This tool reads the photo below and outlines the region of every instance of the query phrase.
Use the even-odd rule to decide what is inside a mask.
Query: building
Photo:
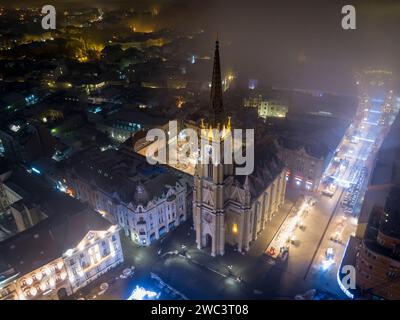
[[[47,217],[45,210],[40,209],[42,206],[52,200],[52,193],[49,194],[49,189],[43,180],[34,174],[30,174],[23,168],[10,166],[2,173],[0,180],[0,215],[11,215],[13,224],[7,226],[8,235],[23,231],[33,226]]]
[[[285,104],[279,101],[275,100],[263,100],[259,106],[258,109],[258,113],[259,117],[263,118],[276,117],[281,118],[285,118],[287,113],[288,113],[288,106]]]
[[[266,224],[284,202],[286,183],[284,165],[273,153],[262,145],[256,147],[256,167],[252,175],[244,176],[234,176],[234,164],[224,163],[224,157],[221,153],[219,163],[197,164],[194,176],[193,203],[193,215],[197,246],[200,249],[207,250],[213,256],[224,255],[226,245],[236,246],[240,252],[249,250],[250,244],[264,228]],[[225,119],[222,97],[221,71],[219,53],[219,46],[216,42],[211,90],[210,113],[207,123],[203,122],[203,128],[224,128],[223,134],[218,142],[213,140],[212,144],[223,144],[224,140],[232,138],[229,120]],[[202,134],[208,134],[208,130],[202,130]],[[213,150],[217,150],[214,145],[210,145]]]
[[[119,151],[112,150],[100,151],[95,147],[84,151],[67,161],[64,167],[60,183],[65,184],[64,189],[81,201],[87,202],[91,207],[113,223],[117,223],[129,239],[141,245],[148,245],[176,227],[187,219],[186,199],[188,183],[184,175],[167,168],[148,164],[145,158],[127,149]]]
[[[98,130],[105,133],[112,139],[119,142],[123,142],[140,130],[146,130],[163,125],[168,121],[161,118],[154,117],[150,116],[143,112],[127,110],[121,110],[116,112],[109,116],[105,119],[95,124]]]
[[[345,135],[346,131],[348,127],[348,123],[338,119],[307,115],[308,116],[290,116],[282,122],[277,122],[271,126],[271,130],[275,136],[279,152],[279,158],[287,165],[287,184],[292,187],[315,192],[318,188],[328,165],[335,156],[337,148]]]
[[[396,185],[400,185],[400,144],[398,138],[400,131],[400,118],[398,117],[391,127],[389,132],[384,139],[374,160],[373,166],[367,190],[366,190],[359,217],[356,235],[357,238],[362,239],[364,235],[372,212],[374,207],[384,208],[387,197],[392,187]]]
[[[49,130],[40,124],[33,124],[21,119],[19,119],[9,122],[3,123],[0,132],[0,142],[3,146],[4,150],[4,156],[12,161],[21,162],[26,162],[28,163],[40,157],[51,155],[54,151],[54,146],[55,142]]]
[[[323,174],[332,156],[326,148],[320,144],[302,144],[298,141],[283,138],[279,140],[279,156],[285,163],[287,167],[287,172],[286,179],[289,186],[310,191],[316,191],[323,176]]]
[[[400,212],[398,206],[400,199],[400,186],[391,188],[384,207],[375,206],[370,215],[369,221],[362,240],[357,249],[356,260],[356,269],[357,273],[356,282],[361,295],[365,297],[371,297],[395,300],[400,300]]]
[[[273,117],[284,118],[288,112],[289,109],[287,104],[279,100],[275,99],[266,99],[260,94],[256,94],[252,93],[249,97],[243,99],[243,106],[246,108],[253,108],[257,109],[258,116],[262,118],[268,118]]]
[[[34,224],[0,242],[0,300],[64,299],[122,262],[123,258],[119,236],[119,228],[85,205],[53,189],[48,188],[46,199],[37,199],[36,211],[40,211],[41,219]],[[26,184],[34,184],[36,180],[32,182],[29,173],[25,178]]]
[[[257,108],[257,110],[263,101],[263,98],[261,94],[257,94],[251,93],[253,94],[249,97],[243,99],[243,106],[246,108]]]

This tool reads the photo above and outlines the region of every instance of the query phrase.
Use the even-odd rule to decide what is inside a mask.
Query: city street
[[[148,280],[151,272],[158,275],[163,281],[189,299],[288,299],[292,299],[297,294],[313,288],[313,284],[303,280],[306,274],[324,230],[321,226],[327,225],[329,218],[328,207],[333,205],[329,202],[327,207],[325,203],[317,204],[304,219],[304,229],[297,232],[295,245],[291,246],[288,260],[284,263],[271,264],[264,254],[266,248],[293,207],[294,202],[301,194],[296,190],[288,190],[288,202],[275,216],[271,222],[252,245],[248,253],[240,253],[228,247],[226,253],[223,257],[212,257],[207,253],[198,249],[195,245],[195,234],[192,228],[192,222],[188,221],[150,247],[138,247],[131,244],[124,237],[125,261],[124,265],[115,271],[105,275],[84,291],[83,296],[87,299],[126,299],[137,284],[141,284],[150,290],[159,290],[156,286]],[[118,278],[124,268],[131,265],[135,266],[135,274],[126,280]],[[107,292],[99,296],[97,293],[102,282],[110,283],[110,287]]]
[[[330,200],[322,195],[320,201],[330,202],[333,200],[335,206],[332,213],[332,218],[324,234],[306,278],[315,282],[315,286],[323,290],[338,294],[342,294],[337,281],[338,269],[345,251],[346,245],[351,235],[354,236],[357,225],[357,220],[373,166],[374,158],[383,140],[387,128],[379,125],[383,100],[369,99],[361,102],[360,106],[365,113],[360,121],[355,121],[351,126],[348,133],[338,149],[337,158],[341,158],[341,164],[346,163],[346,169],[333,176],[338,186],[334,197]],[[333,172],[332,168],[336,160],[334,158],[327,170],[328,174]],[[391,93],[387,92],[390,99]]]
[[[337,281],[338,268],[343,257],[348,239],[354,234],[357,226],[357,219],[373,165],[375,155],[388,128],[380,125],[382,100],[371,100],[369,104],[367,99],[360,103],[361,113],[350,126],[330,163],[327,167],[318,191],[311,192],[289,187],[286,192],[286,203],[274,216],[251,246],[249,252],[239,252],[234,248],[227,246],[224,256],[211,257],[207,251],[197,249],[195,242],[195,234],[191,218],[161,239],[156,241],[149,247],[138,247],[122,235],[125,260],[124,264],[115,270],[107,274],[81,292],[77,297],[88,299],[128,299],[137,285],[154,293],[158,299],[294,299],[296,295],[302,294],[314,288],[329,298],[346,299]],[[123,276],[127,267],[134,267],[134,272],[128,276]],[[100,290],[100,283],[108,283],[108,290]],[[287,248],[287,255],[281,260],[282,252],[279,248]]]

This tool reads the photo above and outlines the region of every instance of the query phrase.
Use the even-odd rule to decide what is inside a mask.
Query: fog
[[[358,1],[314,0],[247,1],[221,0],[187,1],[189,0],[141,1],[77,1],[53,1],[53,5],[68,8],[82,6],[99,6],[109,8],[134,8],[140,11],[156,5],[161,13],[156,18],[157,29],[166,27],[186,32],[205,30],[204,35],[196,47],[204,47],[204,51],[212,52],[213,43],[217,34],[221,43],[221,53],[224,66],[233,69],[243,78],[257,78],[263,85],[327,90],[343,93],[352,93],[355,89],[353,78],[354,71],[364,67],[387,68],[398,74],[400,70],[399,61],[400,53],[398,35],[400,28],[400,2],[395,0]],[[341,7],[346,4],[353,4],[357,11],[357,30],[342,30],[341,25]],[[41,1],[22,1],[22,5],[41,5]],[[0,1],[4,6],[8,2]]]

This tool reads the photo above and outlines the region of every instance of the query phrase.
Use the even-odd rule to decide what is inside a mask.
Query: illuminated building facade
[[[261,94],[252,94],[250,97],[246,98],[243,99],[243,106],[246,108],[259,108],[263,100],[263,98]]]
[[[315,191],[318,187],[323,175],[327,162],[323,156],[318,156],[307,148],[297,145],[293,147],[288,140],[280,143],[279,152],[279,156],[282,161],[284,161],[287,167],[286,179],[288,185],[301,189],[309,191]]]
[[[0,247],[2,254],[0,258],[0,300],[63,299],[86,285],[123,261],[123,256],[119,236],[119,228],[112,224],[92,210],[72,199],[63,204],[63,210],[43,220],[32,227],[1,242]]]
[[[248,97],[243,99],[243,106],[246,108],[253,108],[257,109],[258,115],[261,118],[275,117],[280,118],[284,118],[288,112],[288,105],[280,101],[271,99],[264,99],[261,94],[253,94]]]
[[[258,113],[259,117],[263,118],[274,117],[282,118],[286,117],[286,115],[288,111],[288,106],[278,101],[270,100],[266,100],[262,101],[258,108]]]
[[[102,152],[92,147],[71,160],[65,169],[66,183],[78,199],[85,201],[95,210],[112,222],[118,224],[129,239],[141,245],[150,245],[154,241],[175,228],[187,218],[186,202],[187,188],[187,182],[184,176],[165,168],[148,164],[145,158],[132,152],[125,152],[110,150]]]
[[[193,215],[197,247],[201,249],[209,250],[212,256],[224,255],[226,244],[236,246],[240,252],[249,250],[250,243],[257,238],[258,233],[262,231],[269,220],[284,202],[286,184],[283,164],[269,151],[261,146],[256,148],[255,158],[257,162],[257,166],[252,175],[246,176],[234,176],[234,164],[225,164],[222,153],[220,157],[221,161],[217,164],[197,164],[194,178],[193,201]],[[230,121],[224,120],[224,111],[222,101],[222,93],[221,72],[219,56],[219,47],[217,41],[215,52],[210,104],[210,117],[207,123],[202,123],[202,135],[207,139],[212,129],[222,129],[223,133],[219,141],[212,140],[212,144],[220,144],[223,151],[224,139],[232,139]],[[211,146],[214,151],[216,146]],[[271,158],[265,160],[266,156]]]

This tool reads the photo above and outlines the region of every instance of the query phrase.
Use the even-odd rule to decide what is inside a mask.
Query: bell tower
[[[211,256],[224,255],[225,249],[225,211],[224,213],[226,179],[233,175],[233,168],[232,161],[225,163],[224,150],[229,142],[232,145],[231,123],[230,118],[226,118],[224,112],[222,96],[221,68],[220,64],[219,47],[218,41],[216,41],[214,57],[213,69],[208,119],[201,121],[200,132],[200,136],[202,143],[206,146],[202,152],[202,159],[201,163],[197,164],[194,179],[193,204],[193,213],[194,225],[196,232],[196,241],[198,249],[210,249]]]

